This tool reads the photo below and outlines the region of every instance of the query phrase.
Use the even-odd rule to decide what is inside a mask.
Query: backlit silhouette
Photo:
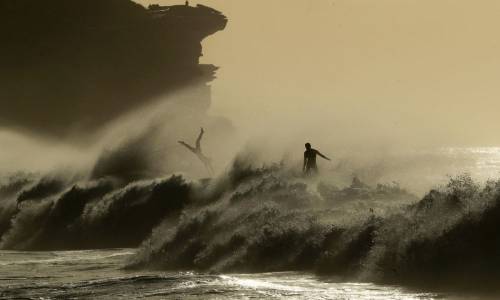
[[[201,146],[201,140],[204,134],[204,129],[202,128],[201,127],[199,135],[196,141],[196,147],[192,147],[192,146],[183,141],[179,141],[177,142],[184,146],[197,156],[204,165],[210,175],[213,175],[213,169],[211,165],[211,159],[206,156],[202,153]]]
[[[303,172],[307,175],[315,174],[319,171],[318,170],[316,162],[316,155],[318,155],[325,159],[330,161],[330,159],[321,153],[317,150],[312,148],[310,143],[306,143],[305,145],[306,151],[305,150],[304,155]]]

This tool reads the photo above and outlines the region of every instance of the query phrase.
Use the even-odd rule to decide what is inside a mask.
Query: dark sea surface
[[[367,283],[338,283],[321,280],[311,274],[294,272],[214,275],[188,272],[127,271],[122,268],[135,250],[131,249],[111,249],[105,250],[34,252],[10,251],[0,251],[0,299],[177,299],[299,299],[444,299],[446,296],[431,293],[413,292],[401,287],[379,285]]]

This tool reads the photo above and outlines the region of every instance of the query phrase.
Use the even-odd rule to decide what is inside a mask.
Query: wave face
[[[303,178],[283,163],[255,168],[248,159],[238,158],[226,173],[215,179],[192,181],[178,174],[162,178],[126,181],[109,176],[89,179],[56,175],[39,177],[34,175],[18,174],[7,179],[1,186],[0,219],[1,249],[33,250],[78,249],[141,246],[127,268],[174,270],[195,270],[207,272],[269,272],[298,270],[313,271],[320,275],[335,276],[342,279],[431,286],[436,288],[450,285],[473,289],[493,287],[500,278],[500,260],[497,255],[500,244],[500,181],[490,181],[481,186],[466,175],[451,178],[448,184],[430,191],[420,200],[395,184],[368,186],[355,178],[350,186],[341,188],[327,182],[325,178]]]
[[[19,182],[12,179],[10,185],[5,185],[5,189],[24,183],[26,187],[18,192],[18,197],[3,197],[0,213],[1,236],[0,248],[5,249],[40,250],[59,249],[77,249],[117,247],[121,245],[136,246],[150,234],[152,228],[162,220],[179,214],[183,207],[190,202],[191,184],[179,175],[161,179],[138,181],[126,184],[111,178],[103,178],[86,182],[61,182],[63,180],[42,178],[33,180],[30,184],[26,178]]]
[[[265,272],[289,270],[309,270],[321,275],[336,276],[345,280],[355,280],[398,283],[438,288],[452,285],[461,289],[484,289],[495,287],[500,276],[497,252],[500,247],[499,229],[500,215],[499,199],[500,182],[489,181],[483,187],[466,175],[453,178],[445,186],[432,190],[419,200],[396,185],[367,186],[357,180],[349,187],[341,189],[326,183],[305,180],[296,176],[285,167],[277,165],[265,168],[254,168],[237,161],[228,176],[206,191],[205,203],[186,208],[178,223],[164,223],[157,227],[150,238],[145,241],[130,267],[170,269],[193,269],[210,272]]]

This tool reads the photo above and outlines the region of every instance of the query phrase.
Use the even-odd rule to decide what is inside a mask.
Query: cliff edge
[[[64,137],[71,133],[92,133],[110,120],[161,95],[188,85],[201,87],[206,98],[210,97],[206,86],[214,77],[216,67],[212,65],[199,65],[199,58],[202,54],[201,41],[206,37],[226,27],[227,19],[223,14],[211,8],[200,5],[194,7],[183,5],[165,7],[153,6],[147,9],[129,0],[48,0],[44,1],[16,0],[0,2],[0,34],[3,38],[0,50],[0,80],[2,84],[0,91],[0,127],[20,129],[45,135]]]

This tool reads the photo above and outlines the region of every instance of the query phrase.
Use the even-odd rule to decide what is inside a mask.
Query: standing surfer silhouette
[[[201,126],[199,135],[196,141],[196,147],[193,147],[183,141],[179,141],[177,142],[184,146],[197,156],[199,160],[203,163],[209,174],[212,176],[214,172],[211,163],[211,159],[206,156],[202,153],[201,146],[201,140],[205,132],[203,128]]]
[[[305,146],[306,150],[304,153],[304,157],[303,170],[304,174],[309,175],[317,174],[318,170],[316,162],[316,155],[318,155],[323,158],[329,161],[331,159],[327,157],[321,153],[317,150],[312,148],[310,143],[306,143]]]

